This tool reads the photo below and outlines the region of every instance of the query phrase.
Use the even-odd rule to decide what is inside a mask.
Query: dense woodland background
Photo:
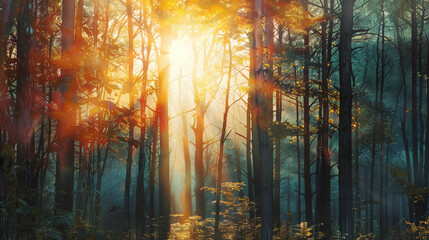
[[[74,0],[0,0],[0,239],[429,239],[428,201],[429,153],[429,60],[429,2],[424,0]]]

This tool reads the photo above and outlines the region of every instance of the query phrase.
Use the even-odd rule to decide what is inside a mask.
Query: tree
[[[353,239],[353,217],[352,204],[353,200],[352,177],[352,157],[351,134],[352,106],[352,90],[351,86],[352,70],[352,64],[351,59],[352,49],[351,45],[353,32],[353,12],[354,0],[343,0],[341,4],[342,10],[341,14],[340,33],[339,58],[340,93],[340,105],[339,128],[339,158],[338,162],[339,176],[339,224],[341,234],[347,238],[345,239]]]
[[[137,239],[142,238],[145,232],[146,217],[146,213],[145,209],[146,205],[145,178],[146,164],[148,157],[146,154],[146,130],[147,126],[146,121],[146,111],[147,99],[148,95],[147,91],[148,73],[152,48],[152,43],[151,36],[147,38],[147,48],[146,45],[145,37],[142,30],[141,32],[141,37],[143,42],[141,51],[142,53],[142,62],[143,68],[142,85],[140,101],[140,138],[138,170],[137,184],[136,195],[137,196],[136,203],[136,229]],[[143,15],[144,21],[142,18],[144,30],[150,31],[152,26],[149,26],[146,19],[148,15],[147,10],[147,6],[143,3]]]
[[[231,85],[232,63],[232,55],[231,44],[230,39],[226,40],[228,45],[229,63],[228,76],[226,92],[225,105],[223,117],[221,133],[219,151],[217,178],[216,198],[215,209],[215,229],[216,239],[221,239],[219,228],[220,215],[220,204],[222,184],[222,174],[224,146],[226,140],[228,136],[226,132],[228,117],[228,113],[231,106],[229,104],[230,90]]]
[[[158,104],[159,114],[160,142],[159,171],[159,198],[160,228],[161,238],[166,240],[170,227],[170,177],[169,170],[170,166],[169,159],[169,140],[168,111],[169,60],[169,50],[172,38],[171,37],[171,30],[169,26],[169,13],[167,11],[167,1],[161,1],[160,6],[161,12],[158,13],[159,27],[161,40],[160,47],[160,56],[158,68],[159,88]]]
[[[263,71],[264,71],[263,58],[263,35],[262,18],[264,10],[264,6],[262,0],[255,0],[253,3],[253,28],[255,39],[255,65],[253,70],[255,74],[254,114],[256,123],[256,136],[258,145],[253,147],[258,147],[258,158],[260,161],[260,166],[262,167],[261,176],[262,185],[261,188],[262,192],[261,211],[261,239],[272,239],[273,237],[272,229],[273,225],[272,214],[273,206],[273,181],[272,177],[273,161],[272,143],[268,135],[268,127],[271,120],[273,119],[269,119],[270,114],[269,95],[268,84],[264,78]]]
[[[59,145],[57,153],[56,182],[55,188],[56,194],[56,201],[60,209],[69,212],[73,212],[74,167],[74,141],[71,130],[72,130],[76,123],[73,99],[76,90],[75,82],[73,78],[73,70],[71,66],[65,66],[61,71],[61,77],[58,81],[59,85],[57,89],[58,95],[56,100],[59,106],[59,110],[64,117],[58,121],[57,130]],[[71,59],[74,45],[74,37],[75,0],[62,0],[62,19],[61,36],[62,58],[66,61]]]
[[[134,98],[132,89],[134,84],[134,44],[133,17],[133,9],[131,0],[127,0],[126,3],[128,35],[128,82],[130,91],[129,92],[129,109],[131,113],[134,111]],[[131,173],[131,169],[133,160],[134,142],[134,123],[133,119],[130,119],[128,128],[129,133],[128,138],[128,154],[126,164],[126,174],[124,198],[124,211],[126,218],[126,228],[130,237],[131,224],[130,207],[130,191]]]
[[[313,223],[312,193],[311,180],[310,146],[310,105],[309,101],[310,95],[309,69],[310,61],[310,37],[309,28],[306,28],[304,32],[304,63],[303,71],[304,93],[303,99],[304,111],[304,174],[304,188],[305,208],[306,220],[311,226]],[[309,20],[308,5],[308,0],[303,0],[303,6],[305,13],[305,20]]]
[[[328,41],[332,42],[332,38],[327,40],[327,20],[320,23],[322,28],[321,37],[321,45],[322,64],[321,68],[322,74],[322,79],[321,88],[322,88],[321,101],[322,109],[318,110],[323,112],[323,116],[321,134],[322,134],[321,151],[321,160],[320,165],[318,198],[319,208],[318,216],[320,218],[318,222],[321,224],[321,231],[323,232],[326,239],[330,239],[330,224],[331,220],[330,217],[331,213],[330,209],[331,175],[330,173],[331,169],[330,159],[329,138],[329,81],[330,71],[329,67],[331,62],[330,55],[331,50]],[[323,12],[324,18],[328,18],[328,1],[324,0],[323,4],[324,14]]]

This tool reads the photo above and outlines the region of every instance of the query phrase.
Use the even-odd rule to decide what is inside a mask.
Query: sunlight
[[[170,49],[170,57],[171,75],[171,79],[174,81],[179,75],[182,70],[182,76],[191,72],[192,68],[193,61],[192,50],[190,44],[183,39],[175,39],[172,43]]]

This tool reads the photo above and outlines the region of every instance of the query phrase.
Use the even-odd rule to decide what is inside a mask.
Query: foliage
[[[424,221],[420,221],[419,224],[417,224],[406,221],[406,231],[411,239],[420,239],[425,240],[429,239],[429,217],[428,219]]]
[[[249,202],[248,197],[241,198],[236,194],[243,189],[244,183],[224,182],[226,183],[222,183],[222,194],[221,207],[222,211],[220,215],[223,219],[220,223],[219,229],[221,230],[222,239],[235,239],[239,236],[245,239],[249,239],[258,234],[260,227],[259,220],[251,220],[245,217],[253,203]],[[214,218],[208,218],[203,220],[198,216],[193,216],[181,223],[172,224],[170,236],[170,239],[214,239]],[[216,188],[205,187],[205,189],[213,193],[216,193]]]

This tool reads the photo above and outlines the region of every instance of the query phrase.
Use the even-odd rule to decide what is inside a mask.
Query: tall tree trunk
[[[151,159],[150,166],[149,185],[149,189],[150,193],[149,198],[149,207],[150,229],[150,239],[155,239],[155,224],[156,226],[155,217],[155,206],[154,202],[155,194],[155,179],[156,159],[157,155],[158,135],[158,130],[159,126],[158,123],[159,121],[158,106],[154,114],[152,126],[153,126],[152,143]]]
[[[353,12],[354,0],[343,0],[341,4],[342,8],[340,28],[339,62],[340,88],[340,104],[339,127],[339,161],[338,165],[339,171],[339,223],[341,235],[348,239],[353,239],[353,200],[352,177],[352,157],[351,134],[352,106],[352,90],[351,86],[352,70],[352,65],[351,58],[352,50],[351,46],[353,31]]]
[[[143,40],[142,49],[142,63],[143,67],[142,86],[142,92],[140,98],[140,142],[139,151],[138,174],[137,178],[136,201],[136,239],[142,239],[145,232],[146,214],[145,209],[146,205],[145,182],[145,176],[147,156],[145,150],[146,152],[146,114],[147,92],[146,88],[147,84],[149,63],[150,63],[150,57],[152,46],[150,38],[147,43]],[[141,38],[144,39],[143,31],[141,34]],[[146,14],[146,9],[144,6],[144,14]],[[146,53],[144,52],[147,47]],[[146,18],[146,15],[142,16]],[[147,27],[145,22],[145,26]]]
[[[417,44],[418,46],[417,37],[417,0],[410,0],[411,14],[411,76],[411,93],[412,115],[412,152],[414,180],[414,184],[417,188],[421,187],[420,182],[419,158],[418,147],[418,123],[417,88],[417,74],[418,76],[417,67]],[[419,203],[418,201],[414,203],[414,221],[417,225],[422,219],[420,219]],[[414,198],[417,196],[411,196]]]
[[[252,70],[254,69],[254,36],[252,31],[248,35],[250,46],[250,53],[249,51],[250,59],[250,67],[251,71],[249,71],[249,89],[247,102],[246,121],[246,162],[247,166],[248,188],[248,193],[249,201],[252,203],[255,201],[254,194],[255,185],[253,177],[251,149],[252,139],[252,123],[251,112],[253,108],[252,106],[253,96],[252,98],[253,93],[252,89],[254,85],[254,74]],[[251,220],[254,220],[255,214],[254,207],[253,209],[254,204],[251,204],[249,208],[249,215]]]
[[[191,177],[191,163],[189,146],[188,131],[188,125],[185,112],[182,116],[182,134],[183,134],[182,138],[184,157],[185,170],[184,189],[184,211],[183,222],[189,218],[192,214],[192,200]],[[182,78],[180,78],[179,96],[180,97],[179,101],[182,106],[186,105],[183,99],[183,91]],[[182,112],[186,111],[182,108]]]
[[[217,170],[217,189],[216,193],[215,214],[215,239],[221,239],[222,235],[221,235],[219,230],[220,212],[220,201],[221,197],[222,179],[223,155],[224,150],[224,146],[226,139],[226,131],[228,116],[228,112],[230,107],[229,103],[230,91],[231,82],[232,64],[232,55],[231,44],[228,40],[229,60],[229,66],[226,93],[225,105],[222,125],[220,143],[219,154]]]
[[[171,43],[171,30],[167,23],[168,13],[164,12],[160,18],[160,33],[161,43],[160,47],[161,51],[158,69],[159,85],[160,86],[158,103],[159,113],[160,135],[160,145],[159,168],[159,197],[160,223],[160,235],[161,239],[167,239],[170,228],[170,182],[169,169],[170,165],[169,160],[169,140],[168,111],[168,96],[169,74],[169,50]],[[166,1],[161,1],[161,9],[167,9],[166,5]]]
[[[426,133],[425,154],[425,160],[423,174],[424,177],[423,182],[425,188],[427,188],[429,184],[429,132],[429,114],[427,114],[426,121]],[[429,78],[429,47],[428,46],[427,53],[427,55],[426,62],[427,60],[426,73],[426,78]],[[426,96],[426,105],[427,111],[425,112],[429,113],[429,95],[427,91]],[[426,214],[427,208],[428,196],[426,192],[426,195],[424,201],[427,203],[424,203],[424,211]],[[429,92],[429,80],[427,80],[426,83],[426,87]],[[427,40],[427,47],[428,45],[429,46],[429,38],[427,37],[426,42]]]
[[[205,193],[203,189],[204,185],[204,165],[203,161],[204,141],[204,125],[205,105],[204,107],[205,99],[204,94],[200,94],[198,86],[197,72],[198,60],[199,58],[197,46],[194,39],[192,39],[193,43],[193,65],[192,76],[194,95],[194,99],[196,106],[196,125],[192,128],[194,132],[195,136],[195,188],[196,210],[196,215],[201,216],[204,220],[205,216]]]
[[[56,194],[56,202],[58,205],[58,209],[68,212],[73,212],[73,206],[74,174],[74,148],[75,142],[72,136],[70,130],[74,128],[76,123],[76,113],[73,106],[74,104],[71,98],[75,95],[76,89],[76,84],[73,78],[73,69],[67,67],[61,68],[61,78],[58,80],[61,86],[58,87],[59,98],[57,98],[59,103],[59,108],[63,115],[68,117],[58,121],[57,129],[59,145],[57,155],[56,180],[55,188]],[[73,52],[74,41],[73,37],[75,14],[75,0],[62,0],[62,18],[61,35],[62,57],[67,62],[70,59]],[[58,210],[57,214],[61,214]]]
[[[280,203],[280,192],[281,182],[280,178],[281,176],[281,140],[276,138],[275,143],[275,175],[274,173],[275,179],[275,189],[274,212],[274,224],[275,228],[280,228],[281,223],[280,218],[280,210],[281,212]],[[281,123],[282,119],[282,94],[279,89],[276,93],[276,122]],[[283,27],[281,24],[278,28],[279,45],[283,45]],[[280,64],[277,70],[277,78],[281,80],[282,72],[282,68]]]
[[[35,195],[38,187],[35,174],[37,173],[36,164],[35,133],[33,126],[37,121],[31,114],[34,109],[32,102],[34,98],[32,90],[37,87],[32,82],[30,71],[30,62],[29,55],[33,44],[31,43],[32,39],[31,24],[32,14],[32,4],[27,0],[20,0],[19,5],[17,21],[17,58],[19,61],[17,62],[16,85],[16,145],[16,164],[19,168],[16,174],[20,185],[20,191],[17,191],[18,194],[22,194],[29,207],[35,206],[37,198]],[[34,229],[24,226],[18,226],[17,231],[19,231],[29,238],[34,238]],[[35,216],[30,213],[26,216],[29,222],[35,221]]]
[[[407,177],[408,183],[406,184],[411,185],[412,179],[411,160],[409,148],[407,132],[406,133],[407,119],[407,88],[406,77],[402,47],[402,41],[398,19],[399,18],[395,17],[394,22],[398,49],[397,47],[399,58],[399,62],[403,88],[403,115],[401,121],[401,133],[404,146],[405,155],[406,159],[407,173],[408,179]],[[413,206],[412,202],[413,200],[408,197],[408,208],[410,221],[414,223],[413,212]]]
[[[255,0],[253,8],[254,13],[253,22],[253,26],[255,37],[255,66],[254,70],[255,74],[255,94],[254,99],[255,107],[256,133],[258,146],[253,146],[259,148],[258,157],[261,161],[260,164],[262,168],[261,181],[262,198],[261,205],[261,239],[272,239],[273,237],[272,229],[273,225],[272,217],[273,197],[273,178],[272,180],[273,159],[272,144],[268,135],[268,127],[271,120],[270,117],[269,83],[265,81],[263,73],[263,57],[264,59],[263,50],[263,35],[262,18],[264,10],[264,3],[260,0]]]
[[[130,119],[129,123],[128,150],[128,154],[126,164],[126,174],[124,198],[124,215],[126,220],[125,225],[129,238],[130,238],[131,234],[131,227],[130,204],[130,192],[131,174],[133,158],[134,144],[134,122]],[[131,0],[127,0],[126,3],[127,16],[128,34],[128,73],[129,95],[129,108],[130,112],[134,111],[134,97],[133,92],[134,78],[133,74],[134,58],[134,48],[133,43],[134,43],[133,18],[133,11],[132,4]]]
[[[384,140],[385,142],[384,136],[385,132],[384,131],[384,125],[383,96],[384,90],[385,68],[385,51],[384,47],[385,43],[385,17],[384,4],[384,0],[380,1],[382,15],[381,38],[381,72],[379,78],[380,76],[380,100],[379,104],[380,120],[381,124],[380,129],[380,135],[381,139],[380,146],[381,151],[380,152],[380,182],[379,203],[380,201],[379,208],[379,219],[380,219],[379,223],[380,227],[380,239],[385,239],[384,232],[384,225],[383,210],[386,206],[383,205],[388,203],[382,201],[383,197],[384,186],[383,184],[384,176],[383,172],[384,168],[383,164],[384,158]]]
[[[304,56],[305,60],[303,72],[304,90],[304,189],[306,220],[310,226],[313,224],[312,196],[311,177],[311,169],[310,156],[311,152],[310,147],[310,111],[309,96],[310,92],[309,73],[310,53],[309,30],[310,29],[306,29],[304,36]],[[308,0],[304,0],[304,11],[308,13]]]
[[[321,95],[323,116],[322,125],[322,132],[321,155],[319,182],[318,200],[319,204],[319,222],[321,225],[321,230],[324,234],[324,239],[330,239],[330,221],[331,223],[330,214],[331,214],[330,207],[330,172],[331,168],[330,163],[329,136],[329,98],[328,87],[329,71],[330,59],[328,59],[328,51],[329,51],[327,43],[327,22],[322,22],[322,33],[321,37],[322,53],[322,97]],[[324,0],[324,16],[328,18],[328,0]]]
[[[296,135],[297,141],[296,147],[297,155],[297,163],[298,161],[297,168],[298,185],[297,194],[297,213],[298,223],[302,222],[301,221],[301,160],[300,139],[300,134]],[[300,127],[299,110],[299,97],[297,94],[296,99],[296,125]],[[296,84],[298,80],[297,77],[297,70],[295,65],[294,67],[294,79]]]

